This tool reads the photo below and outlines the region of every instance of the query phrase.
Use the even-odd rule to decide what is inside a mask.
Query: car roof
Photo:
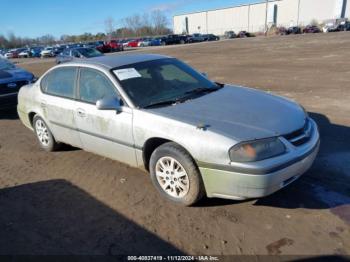
[[[156,54],[123,54],[121,55],[114,55],[102,56],[91,58],[85,60],[77,61],[66,63],[64,64],[71,64],[69,63],[76,64],[95,65],[102,66],[108,69],[110,69],[118,67],[136,63],[167,58],[171,58],[170,57]]]

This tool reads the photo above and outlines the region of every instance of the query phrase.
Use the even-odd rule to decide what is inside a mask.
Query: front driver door
[[[122,112],[117,113],[116,110],[98,110],[96,106],[96,101],[104,97],[120,97],[116,88],[109,78],[104,73],[94,69],[88,68],[81,68],[78,87],[78,100],[76,105],[75,116],[77,120],[77,126],[84,149],[91,152],[135,166],[136,166],[136,159],[134,146],[134,142],[132,134],[132,111],[129,107],[122,106]]]

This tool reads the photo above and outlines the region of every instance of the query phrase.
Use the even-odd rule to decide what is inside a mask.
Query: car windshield
[[[89,58],[100,56],[103,54],[95,49],[91,48],[81,48],[83,49],[78,49],[78,50],[84,57]]]
[[[15,65],[8,61],[4,59],[0,59],[0,70],[8,70],[15,69]]]
[[[116,68],[112,70],[114,74],[118,79],[122,87],[135,105],[140,108],[148,108],[158,106],[164,106],[179,103],[217,90],[221,87],[208,79],[187,65],[176,59],[170,58],[161,59],[132,64]]]

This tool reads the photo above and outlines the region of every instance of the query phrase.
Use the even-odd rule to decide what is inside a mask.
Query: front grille
[[[295,146],[300,146],[306,143],[310,140],[312,131],[312,126],[309,120],[307,119],[303,128],[302,128],[290,133],[283,136],[286,139],[292,144]]]
[[[13,81],[8,83],[2,84],[0,84],[0,95],[4,95],[13,93],[17,93],[21,87],[29,83],[28,81]],[[11,84],[15,84],[15,86],[11,86]]]

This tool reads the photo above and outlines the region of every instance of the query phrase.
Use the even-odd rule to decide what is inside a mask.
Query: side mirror
[[[98,110],[114,110],[118,113],[121,112],[121,102],[119,98],[115,97],[106,97],[101,99],[96,102],[96,106]]]

